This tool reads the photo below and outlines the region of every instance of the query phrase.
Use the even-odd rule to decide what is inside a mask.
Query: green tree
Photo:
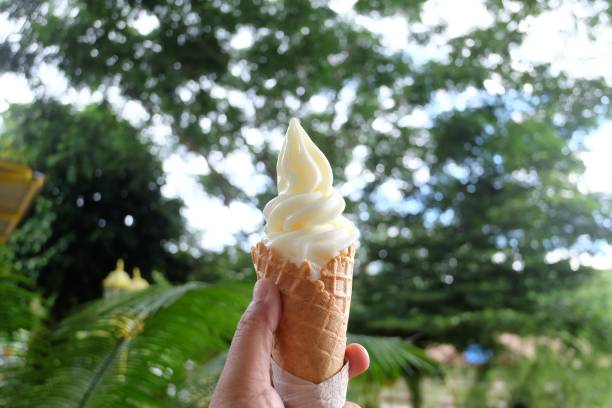
[[[139,139],[137,130],[124,121],[118,119],[107,104],[91,105],[80,111],[54,101],[39,101],[30,105],[12,106],[5,116],[5,128],[0,136],[10,147],[11,154],[23,160],[46,176],[46,181],[42,192],[36,201],[29,217],[10,239],[5,250],[5,256],[12,257],[16,268],[26,272],[47,295],[55,298],[54,309],[59,316],[78,303],[101,296],[101,281],[113,267],[117,258],[124,258],[128,265],[138,265],[148,277],[154,268],[171,271],[167,276],[171,279],[184,279],[192,262],[188,256],[179,256],[172,253],[172,246],[176,247],[184,230],[184,223],[180,215],[181,201],[164,198],[161,194],[164,178],[160,161],[151,154],[150,146]]]
[[[431,177],[426,186],[406,186],[418,198],[424,209],[422,214],[408,215],[400,209],[389,211],[369,237],[369,251],[378,259],[373,269],[376,275],[364,277],[359,288],[367,313],[384,316],[375,320],[363,319],[364,328],[382,333],[388,332],[422,336],[421,341],[442,340],[464,347],[471,341],[494,346],[496,334],[503,330],[542,333],[551,325],[558,303],[545,304],[540,300],[545,293],[578,287],[590,279],[591,269],[584,267],[572,268],[568,260],[548,264],[545,259],[548,252],[561,247],[570,247],[581,240],[608,239],[611,231],[600,220],[609,220],[609,202],[600,196],[582,194],[566,175],[582,172],[582,164],[577,157],[568,153],[564,136],[551,125],[529,118],[519,123],[501,118],[503,106],[488,106],[453,113],[440,117],[432,130],[425,156],[433,157],[429,166]]]
[[[545,307],[537,299],[544,293],[578,286],[590,276],[589,268],[572,269],[567,261],[546,263],[546,253],[579,244],[590,250],[598,240],[611,240],[610,198],[580,192],[572,180],[584,170],[577,156],[584,135],[610,114],[610,87],[603,78],[578,78],[553,71],[548,64],[517,64],[513,53],[525,37],[524,22],[555,7],[556,1],[485,1],[493,23],[454,38],[444,37],[445,27],[420,25],[422,3],[388,0],[357,2],[354,12],[363,17],[398,16],[408,20],[413,49],[387,50],[380,38],[349,17],[336,14],[326,3],[257,1],[213,2],[172,1],[119,3],[109,0],[90,3],[71,1],[59,12],[53,2],[31,3],[31,8],[8,3],[3,8],[15,19],[26,17],[21,35],[3,43],[4,68],[32,76],[39,61],[56,64],[74,86],[103,90],[116,85],[126,97],[140,102],[150,114],[166,117],[181,142],[207,159],[212,171],[202,180],[208,194],[223,198],[226,203],[239,199],[261,208],[273,192],[275,152],[272,133],[284,128],[290,116],[300,116],[334,166],[336,180],[357,186],[348,198],[348,211],[358,215],[362,232],[361,273],[356,282],[355,306],[352,322],[356,330],[417,337],[423,342],[449,341],[461,347],[475,341],[492,346],[498,331],[531,332],[574,330],[575,321],[548,325],[549,319],[530,319]],[[270,178],[263,192],[247,195],[218,160],[236,151],[248,152],[256,169]],[[434,111],[440,95],[463,95],[476,94],[467,108],[459,106],[441,114],[432,113],[431,123],[415,126],[410,115],[413,111]],[[575,21],[590,30],[609,23],[610,6],[603,11]],[[231,45],[236,33],[250,33],[251,40],[243,48]],[[438,56],[426,60],[418,53],[427,46],[442,50]],[[316,111],[307,104],[314,95],[328,102]],[[136,29],[139,16],[153,23],[146,29]],[[250,127],[262,130],[261,139],[248,137]],[[503,92],[492,92],[486,85],[493,81]],[[600,2],[582,0],[587,10]],[[390,201],[389,190],[399,198]]]

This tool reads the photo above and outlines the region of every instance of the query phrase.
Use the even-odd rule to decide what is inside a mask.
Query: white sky
[[[184,212],[190,230],[199,235],[203,248],[217,250],[235,243],[234,234],[239,231],[251,232],[250,243],[258,241],[262,218],[260,211],[245,204],[235,203],[226,208],[218,199],[206,196],[196,177],[209,171],[206,160],[180,147],[175,151],[169,151],[170,130],[159,122],[148,134],[160,147],[168,182],[163,191],[164,195],[181,197],[186,205]],[[519,28],[528,34],[525,43],[513,53],[514,63],[518,69],[533,62],[550,62],[553,70],[581,77],[605,76],[612,84],[612,29],[608,28],[596,33],[596,41],[589,40],[584,27],[574,27],[573,15],[584,17],[597,11],[584,9],[574,1],[563,1],[558,8],[522,23]],[[411,30],[418,31],[420,26],[411,25],[410,29],[402,17],[390,17],[375,19],[356,15],[352,9],[355,0],[333,0],[330,6],[345,18],[381,35],[385,46],[392,50],[406,50],[415,56],[417,62],[424,62],[430,59],[444,60],[447,51],[443,46],[447,38],[465,34],[475,27],[485,27],[491,24],[492,19],[481,0],[436,0],[426,3],[423,13],[423,22],[427,25],[444,22],[448,30],[426,47],[420,46],[411,41]],[[609,156],[612,151],[612,122],[607,122],[587,138],[586,145],[589,151],[581,155],[587,168],[581,187],[584,191],[612,192],[612,161]],[[49,94],[78,105],[101,99],[102,94],[73,90],[55,67],[43,65],[37,74]],[[238,152],[221,163],[222,169],[231,169],[232,179],[238,186],[254,192],[266,184],[265,178],[258,175],[244,152]],[[437,94],[433,106],[413,112],[402,120],[413,125],[425,125],[431,121],[431,115],[467,103],[478,95],[468,92],[461,95]],[[24,77],[12,74],[0,75],[0,112],[6,110],[9,104],[30,102],[34,97]],[[603,253],[595,257],[569,250],[549,254],[550,261],[570,257],[599,268],[612,268],[612,247],[608,245],[603,247]],[[107,96],[124,118],[137,123],[147,116],[140,104],[122,99],[117,89],[109,89]],[[151,31],[159,23],[153,15],[141,14],[132,23],[135,28],[144,33]],[[266,138],[280,147],[283,134],[263,135],[255,129],[250,129],[245,136],[256,143]],[[231,44],[237,48],[249,47],[253,40],[252,33],[246,28],[233,38]],[[328,102],[325,96],[315,95],[303,109],[316,112],[324,109]],[[336,108],[340,121],[352,95],[350,89],[346,89]],[[14,33],[15,27],[8,24],[5,17],[0,14],[0,40]],[[491,77],[484,85],[489,93],[504,93],[504,88]],[[217,92],[234,99],[236,104],[243,104],[246,111],[255,109],[239,95],[226,95],[220,87]],[[358,194],[359,182],[343,186],[341,192],[348,194]],[[384,117],[372,124],[384,131],[386,124]],[[414,171],[418,179],[428,178],[422,167]],[[509,8],[520,7],[515,1],[505,1]],[[358,173],[359,163],[354,163],[357,169],[346,169],[350,173]],[[298,100],[285,101],[299,109]]]

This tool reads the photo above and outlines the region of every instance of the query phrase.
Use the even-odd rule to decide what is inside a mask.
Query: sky
[[[260,210],[241,203],[233,203],[227,208],[220,200],[207,196],[196,178],[208,172],[208,166],[204,158],[188,151],[183,147],[175,147],[170,129],[162,123],[158,123],[147,132],[159,148],[167,178],[163,193],[170,197],[181,197],[185,203],[183,214],[187,221],[189,229],[199,237],[202,247],[209,250],[219,250],[236,242],[234,234],[240,230],[249,233],[249,242],[243,243],[247,247],[259,240],[263,220]],[[532,62],[550,62],[553,72],[565,72],[578,77],[604,76],[612,84],[612,29],[600,30],[592,41],[587,35],[585,28],[574,25],[573,16],[588,16],[598,10],[582,8],[576,1],[559,1],[559,7],[522,23],[519,28],[527,33],[526,42],[512,54],[516,64],[528,64]],[[411,40],[411,31],[420,27],[409,27],[402,17],[375,18],[359,16],[352,10],[353,0],[333,0],[330,7],[344,18],[381,35],[385,46],[391,50],[406,50],[417,57],[416,62],[445,58],[444,42],[449,38],[465,34],[475,27],[486,27],[493,21],[481,0],[436,0],[427,2],[423,11],[423,24],[431,25],[443,22],[448,28],[428,46],[420,46]],[[612,122],[605,122],[585,140],[587,151],[580,154],[587,168],[583,179],[578,181],[581,191],[612,192],[610,177],[612,173]],[[37,73],[49,94],[78,105],[101,99],[103,94],[86,90],[78,91],[70,87],[61,73],[53,66],[43,65]],[[269,181],[257,173],[246,152],[237,152],[219,161],[221,166],[232,170],[232,182],[252,193],[264,188]],[[431,121],[432,116],[453,108],[469,105],[478,95],[469,91],[459,95],[439,92],[430,106],[414,111],[402,120],[409,122],[414,126],[425,125]],[[25,103],[35,98],[24,77],[12,74],[0,75],[0,113],[12,103]],[[612,246],[603,246],[601,255],[592,256],[573,249],[549,254],[550,262],[567,257],[600,268],[612,268]],[[136,124],[147,115],[138,103],[124,99],[116,89],[110,89],[107,96],[122,116]],[[144,34],[155,28],[158,22],[154,16],[142,14],[133,21],[133,26]],[[249,30],[241,30],[232,38],[231,45],[237,48],[247,48],[254,40]],[[316,94],[305,108],[315,112],[324,109],[329,101],[323,96]],[[0,14],[0,41],[17,30]],[[493,78],[489,78],[483,85],[490,94],[501,94],[506,90]],[[381,186],[382,202],[392,202],[397,195],[397,187]],[[338,120],[342,120],[342,107],[347,105],[351,98],[351,89],[344,89],[337,112]],[[244,137],[252,143],[259,143],[264,138],[257,129],[247,129]],[[415,164],[414,182],[427,182],[428,170]],[[344,195],[357,194],[359,187],[359,179],[339,188]],[[245,105],[245,109],[253,109],[241,95],[223,95]],[[382,131],[390,125],[382,118],[373,121],[373,127]],[[361,166],[358,161],[347,168],[347,176],[351,173],[358,174]],[[265,135],[273,139],[279,149],[283,134]],[[517,2],[505,0],[509,8],[518,7]],[[227,91],[216,89],[220,94]]]

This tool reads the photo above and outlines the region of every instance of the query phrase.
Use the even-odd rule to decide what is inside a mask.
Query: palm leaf
[[[383,386],[388,385],[403,379],[409,382],[417,382],[422,375],[438,376],[442,374],[440,367],[437,363],[426,355],[424,351],[405,340],[393,337],[381,337],[361,335],[349,335],[349,341],[360,343],[368,350],[371,362],[369,370],[352,381],[349,386],[349,399],[358,402],[363,406],[380,406],[380,396]]]
[[[370,356],[371,362],[369,370],[363,376],[370,382],[382,384],[390,382],[402,377],[418,374],[438,376],[441,372],[439,364],[426,355],[424,351],[408,341],[399,338],[349,334],[349,341],[361,344],[367,349]]]
[[[0,262],[0,338],[4,336],[8,337],[19,328],[28,329],[35,324],[43,307],[37,308],[40,299],[33,287],[33,282],[29,279],[23,276],[10,272],[7,266]]]
[[[250,298],[250,285],[235,283],[223,283],[212,285],[192,283],[179,286],[155,285],[145,291],[97,301],[87,305],[66,319],[51,333],[40,332],[32,342],[27,367],[18,372],[7,373],[0,389],[5,395],[0,397],[0,405],[16,407],[107,407],[111,406],[132,407],[160,407],[207,406],[225,359],[225,354],[238,320]],[[437,367],[420,349],[401,339],[354,335],[349,335],[350,340],[363,344],[371,354],[371,369],[364,377],[373,388],[395,379],[418,371],[430,373],[437,372]]]
[[[181,406],[177,387],[185,382],[186,365],[206,362],[227,348],[238,320],[248,301],[250,288],[242,284],[226,283],[212,286],[193,284],[171,287],[158,285],[140,293],[94,302],[62,322],[47,340],[49,353],[29,365],[29,370],[24,370],[19,377],[7,377],[15,384],[9,406],[98,407],[114,406],[135,407]],[[41,379],[40,383],[31,384],[27,379]]]
[[[189,398],[184,400],[186,406],[193,407],[208,407],[215,387],[225,363],[228,351],[224,351],[213,358],[209,361],[201,365],[193,367],[187,372],[186,382],[184,387],[185,393],[183,393]]]

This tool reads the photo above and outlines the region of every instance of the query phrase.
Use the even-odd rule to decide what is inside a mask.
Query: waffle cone
[[[279,288],[281,295],[283,311],[275,336],[272,355],[274,360],[284,369],[293,375],[317,384],[333,376],[343,367],[346,342],[346,333],[350,307],[355,246],[351,245],[329,261],[320,271],[320,279],[314,281],[309,278],[313,272],[312,266],[307,262],[297,265],[291,262],[277,251],[260,242],[251,251],[254,265],[259,279],[264,277],[273,279]]]

